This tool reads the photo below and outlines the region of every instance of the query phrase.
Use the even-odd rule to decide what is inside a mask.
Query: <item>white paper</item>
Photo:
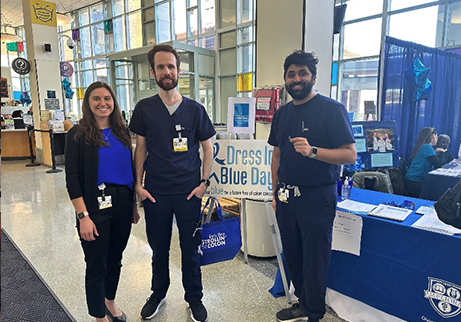
[[[421,228],[422,229],[441,233],[449,235],[460,234],[461,234],[461,229],[458,229],[450,225],[448,225],[439,220],[437,216],[423,215],[422,217],[415,222],[412,226],[417,228]]]
[[[424,206],[420,206],[415,212],[419,214],[426,215],[434,217],[437,217],[437,214],[434,208],[435,207]]]
[[[381,204],[369,213],[369,215],[370,215],[388,219],[399,221],[404,221],[408,215],[412,213],[413,211],[409,209],[400,208],[382,204]]]
[[[361,217],[357,215],[350,213],[338,210],[336,214],[333,227],[332,242],[332,250],[342,251],[348,253],[360,256],[360,250],[362,230],[363,222]]]
[[[363,213],[367,214],[377,207],[378,206],[370,204],[354,201],[349,199],[345,199],[347,200],[342,201],[337,204],[337,207],[351,212],[358,213]]]

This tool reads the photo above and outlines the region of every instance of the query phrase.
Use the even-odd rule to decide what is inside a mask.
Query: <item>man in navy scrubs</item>
[[[142,319],[151,319],[156,315],[164,302],[170,282],[169,273],[169,252],[172,229],[173,213],[176,219],[180,240],[182,267],[182,280],[185,291],[185,301],[189,303],[191,318],[195,321],[207,321],[207,312],[201,300],[203,296],[198,248],[201,243],[201,231],[194,232],[200,216],[201,200],[209,184],[212,162],[212,146],[211,139],[216,133],[204,107],[198,103],[181,95],[177,89],[180,61],[177,53],[170,45],[156,45],[148,54],[152,74],[155,78],[159,88],[159,94],[142,100],[136,105],[129,129],[137,135],[135,152],[136,182],[135,189],[144,206],[148,241],[153,251],[152,262],[152,292],[141,312]],[[203,166],[200,174],[202,161],[199,154],[200,146],[203,153]],[[142,186],[144,170],[146,175]]]
[[[336,181],[339,180],[340,165],[354,163],[357,155],[352,132],[346,108],[340,103],[317,93],[312,90],[316,80],[318,59],[311,53],[296,51],[287,57],[284,63],[284,72],[285,86],[293,100],[276,111],[272,123],[268,143],[274,147],[271,164],[273,188],[273,204],[280,230],[286,263],[299,301],[291,307],[277,312],[278,321],[319,321],[325,315],[325,299],[327,274],[331,250],[332,227],[336,209]]]

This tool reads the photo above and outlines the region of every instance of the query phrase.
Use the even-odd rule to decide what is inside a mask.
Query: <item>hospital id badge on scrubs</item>
[[[284,188],[280,188],[278,192],[278,197],[279,201],[286,203],[288,203],[289,194],[289,190]]]
[[[173,138],[173,146],[174,152],[181,152],[188,151],[187,142],[187,138]]]
[[[107,209],[108,208],[112,207],[112,205],[111,196],[109,195],[107,196],[105,196],[104,199],[101,196],[97,197],[98,202],[99,206],[99,210]]]

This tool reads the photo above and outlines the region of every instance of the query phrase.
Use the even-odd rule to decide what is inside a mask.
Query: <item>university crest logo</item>
[[[428,277],[428,289],[424,291],[424,297],[427,298],[434,309],[438,314],[444,318],[449,318],[454,317],[461,313],[461,287],[451,282],[432,277]]]

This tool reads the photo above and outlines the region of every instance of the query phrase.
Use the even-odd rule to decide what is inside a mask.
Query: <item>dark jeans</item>
[[[307,187],[299,187],[301,196],[295,198],[291,188],[288,203],[280,202],[277,197],[276,216],[280,231],[285,259],[295,290],[295,294],[309,319],[322,319],[325,313],[325,299],[327,283],[327,274],[331,252],[332,228],[336,210],[336,184],[327,186]]]
[[[167,291],[170,284],[169,269],[169,254],[172,231],[173,214],[175,215],[179,233],[181,253],[182,271],[182,281],[185,292],[185,301],[190,302],[200,301],[203,296],[200,265],[198,251],[198,247],[201,243],[201,235],[199,230],[193,238],[194,231],[200,217],[201,199],[194,196],[189,200],[186,199],[189,194],[173,195],[162,195],[154,194],[153,196],[157,201],[154,203],[147,199],[143,201],[145,213],[147,236],[150,245],[153,251],[152,262],[152,282],[151,289],[157,298],[162,299],[166,296]]]
[[[106,189],[105,194],[111,196],[113,207],[101,210],[96,213],[91,213],[90,217],[96,226],[99,235],[95,241],[88,242],[81,239],[81,243],[85,256],[86,267],[85,282],[87,304],[90,315],[97,318],[102,318],[106,315],[105,310],[105,298],[114,301],[119,280],[121,268],[122,253],[126,247],[130,233],[133,215],[133,192],[126,186],[109,185]],[[77,228],[79,232],[79,221],[77,218]]]

